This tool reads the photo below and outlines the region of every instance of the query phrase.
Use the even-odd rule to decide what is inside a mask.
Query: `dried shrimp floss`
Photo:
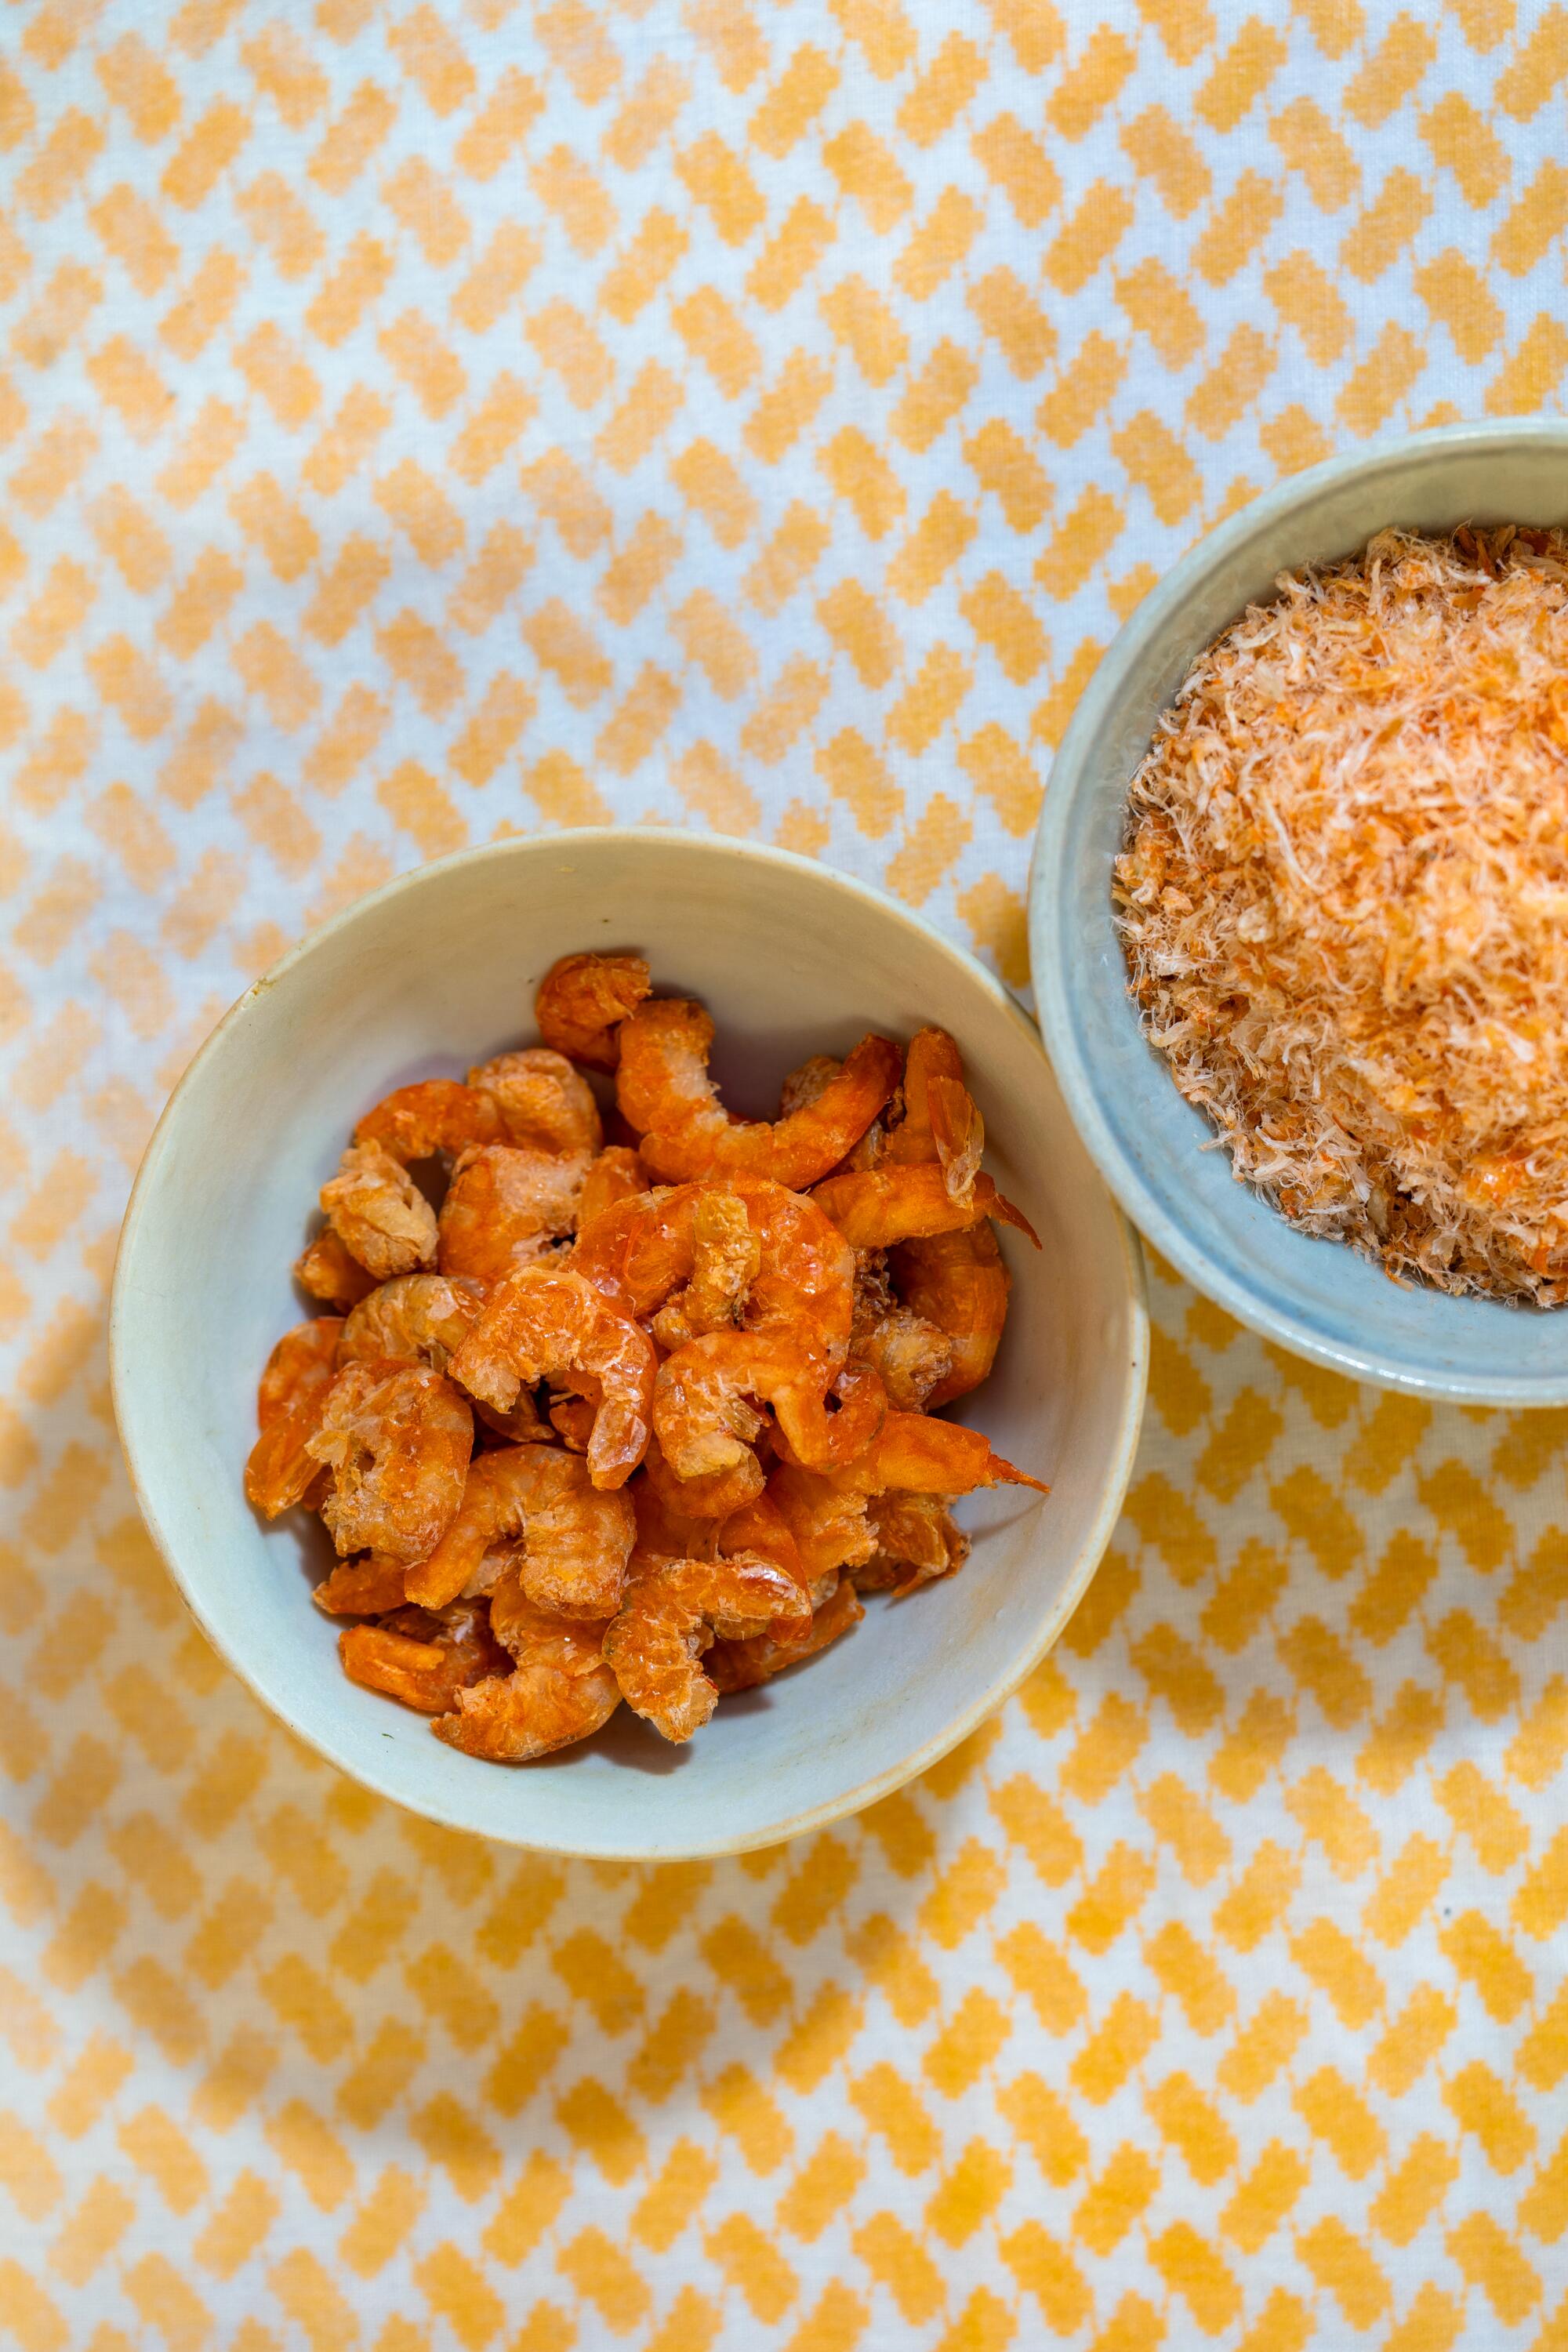
[[[1249,609],[1194,665],[1134,781],[1114,890],[1135,1000],[1182,1092],[1214,1121],[1235,1165],[1306,1233],[1349,1242],[1400,1277],[1546,1307],[1568,1301],[1568,535],[1511,527],[1432,538],[1390,530],[1352,560],[1280,578],[1274,602]]]
[[[294,1269],[320,1313],[279,1339],[263,1373],[246,1494],[268,1518],[300,1506],[317,1511],[340,1557],[312,1597],[324,1616],[342,1621],[339,1657],[351,1681],[425,1715],[446,1745],[488,1761],[520,1763],[591,1737],[624,1704],[670,1741],[689,1739],[727,1696],[806,1662],[860,1624],[866,1591],[902,1597],[961,1567],[969,1548],[950,1510],[956,1496],[1001,1482],[1037,1486],[973,1431],[929,1416],[985,1379],[1003,1330],[1010,1281],[991,1221],[1030,1228],[980,1168],[984,1132],[952,1038],[929,1027],[907,1047],[868,1035],[843,1061],[815,1055],[786,1079],[776,1121],[739,1120],[724,1107],[707,1072],[713,1022],[698,1003],[658,997],[640,956],[574,954],[552,968],[535,1001],[542,1043],[396,1092],[365,1111],[319,1199],[327,1221]],[[607,1143],[591,1068],[630,1139]]]

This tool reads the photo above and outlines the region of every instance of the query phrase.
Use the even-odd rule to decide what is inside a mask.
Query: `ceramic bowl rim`
[[[1532,442],[1560,464],[1568,455],[1568,420],[1542,417],[1459,423],[1378,441],[1366,448],[1340,454],[1287,478],[1205,533],[1152,590],[1118,631],[1080,698],[1055,755],[1031,860],[1027,929],[1041,1035],[1068,1111],[1091,1160],[1135,1228],[1179,1274],[1247,1328],[1300,1356],[1350,1379],[1449,1403],[1544,1408],[1568,1402],[1568,1365],[1555,1387],[1537,1376],[1522,1379],[1420,1370],[1385,1358],[1374,1345],[1331,1338],[1232,1276],[1163,1205],[1122,1148],[1105,1113],[1085,1054],[1067,977],[1068,945],[1055,919],[1062,901],[1057,894],[1067,831],[1079,803],[1096,788],[1095,748],[1110,711],[1149,657],[1150,646],[1173,612],[1238,549],[1305,509],[1326,491],[1359,478],[1371,485],[1428,453],[1450,453],[1457,462],[1473,451],[1511,445],[1525,453]]]
[[[216,1653],[263,1707],[297,1738],[376,1796],[452,1829],[536,1853],[588,1859],[637,1860],[647,1856],[624,1843],[565,1842],[476,1829],[458,1809],[436,1801],[413,1806],[335,1748],[330,1732],[301,1720],[260,1688],[247,1665],[217,1634],[181,1568],[177,1547],[158,1517],[126,1433],[130,1417],[121,1408],[132,1376],[132,1341],[125,1324],[124,1276],[191,1083],[208,1058],[223,1055],[258,1000],[319,948],[391,900],[480,861],[588,852],[606,843],[683,847],[810,877],[895,918],[935,946],[981,990],[1037,1053],[1041,1045],[1034,1026],[999,980],[922,916],[861,879],[773,845],[657,826],[609,826],[516,835],[470,847],[410,869],[359,898],[297,941],[228,1008],[184,1070],[158,1118],[133,1181],[117,1247],[108,1319],[110,1389],[122,1455],[143,1524],[184,1604]],[[1138,1234],[1111,1199],[1127,1297],[1129,1349],[1120,1412],[1098,1506],[1051,1612],[1024,1653],[917,1749],[883,1771],[762,1829],[660,1849],[659,1860],[717,1858],[784,1843],[862,1810],[937,1763],[1007,1699],[1055,1643],[1090,1582],[1113,1533],[1135,1460],[1146,1397],[1150,1346],[1145,1271]]]

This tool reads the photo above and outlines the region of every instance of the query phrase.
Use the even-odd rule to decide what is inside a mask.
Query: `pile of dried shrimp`
[[[1010,1285],[990,1221],[1030,1228],[980,1170],[984,1133],[952,1038],[929,1027],[907,1049],[868,1035],[842,1062],[816,1056],[789,1076],[774,1123],[731,1118],[707,1073],[713,1023],[695,1002],[654,998],[642,958],[578,954],[556,963],[537,993],[541,1045],[503,1054],[468,1076],[402,1087],[363,1117],[320,1201],[327,1221],[294,1270],[323,1313],[281,1338],[264,1370],[246,1491],[268,1518],[299,1504],[319,1510],[340,1559],[313,1598],[327,1615],[350,1619],[338,1645],[349,1678],[431,1717],[437,1738],[477,1758],[521,1762],[591,1736],[624,1701],[670,1741],[687,1741],[725,1695],[751,1687],[821,1650],[860,1622],[865,1590],[906,1594],[960,1566],[968,1548],[949,1510],[955,1496],[1003,1482],[1037,1486],[966,1427],[925,1416],[984,1380],[1001,1336]],[[606,1143],[595,1095],[579,1065],[611,1073],[628,1143]],[[450,1170],[438,1211],[409,1171],[419,1163]]]

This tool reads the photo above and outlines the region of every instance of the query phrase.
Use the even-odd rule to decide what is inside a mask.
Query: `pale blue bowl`
[[[1283,571],[1351,553],[1391,524],[1445,531],[1466,521],[1542,525],[1568,522],[1568,423],[1516,420],[1439,429],[1331,461],[1290,479],[1208,535],[1148,597],[1118,635],[1085,692],[1054,763],[1035,851],[1028,918],[1033,975],[1042,1032],[1064,1096],[1088,1149],[1128,1215],[1175,1268],[1241,1321],[1289,1349],[1351,1377],[1447,1401],[1545,1407],[1568,1402],[1568,1309],[1541,1311],[1397,1284],[1348,1246],[1301,1235],[1250,1186],[1237,1182],[1206,1118],[1180,1097],[1166,1065],[1142,1036],[1112,918],[1110,872],[1121,839],[1127,788],[1165,708],[1200,651]]]

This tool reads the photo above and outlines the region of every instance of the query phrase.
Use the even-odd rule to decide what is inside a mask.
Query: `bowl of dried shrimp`
[[[1436,429],[1330,461],[1283,483],[1203,539],[1131,616],[1089,685],[1056,759],[1036,847],[1029,916],[1033,976],[1046,1049],[1086,1146],[1133,1223],[1194,1285],[1267,1338],[1347,1376],[1455,1402],[1537,1408],[1568,1403],[1568,424],[1521,419]]]
[[[874,1800],[961,1740],[1049,1647],[1090,1578],[1121,1505],[1142,1406],[1146,1331],[1137,1247],[1078,1144],[1031,1026],[983,969],[882,896],[787,854],[659,831],[608,831],[506,842],[421,869],[360,902],[296,949],[226,1016],[172,1097],[136,1181],[116,1269],[110,1343],[120,1433],[150,1532],[215,1647],[294,1732],[374,1790],[447,1825],[541,1849],[649,1860],[740,1850],[785,1838]]]

